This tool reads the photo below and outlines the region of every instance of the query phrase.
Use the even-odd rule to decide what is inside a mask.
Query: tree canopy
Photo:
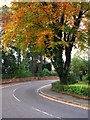
[[[8,43],[12,44],[16,46],[25,51],[28,48],[33,51],[39,52],[40,50],[46,57],[50,58],[62,82],[62,83],[66,83],[67,81],[68,72],[71,60],[71,52],[73,47],[77,47],[77,46],[83,49],[85,48],[88,41],[88,35],[87,37],[88,29],[88,23],[87,25],[88,20],[86,18],[86,14],[88,13],[89,9],[89,3],[87,2],[80,2],[82,3],[76,2],[49,2],[13,2],[12,4],[11,11],[12,13],[9,18],[10,18],[3,28],[5,32],[2,37],[3,39],[2,43],[4,47],[8,46]],[[65,52],[65,56],[66,58],[67,59],[63,60],[63,52]]]

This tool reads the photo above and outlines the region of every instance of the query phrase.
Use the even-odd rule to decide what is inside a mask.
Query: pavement
[[[55,93],[57,92],[52,91],[51,86],[51,84],[44,86],[38,89],[38,92],[45,97],[45,96],[49,99],[51,99],[58,102],[65,102],[66,104],[70,104],[74,106],[76,105],[76,106],[87,109],[90,109],[90,100],[86,100],[81,98],[78,98],[73,96],[60,93]]]

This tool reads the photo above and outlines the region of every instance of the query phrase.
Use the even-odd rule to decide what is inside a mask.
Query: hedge
[[[52,90],[58,92],[64,92],[70,94],[80,95],[83,96],[90,97],[90,87],[88,85],[82,84],[77,84],[63,85],[59,83],[61,82],[58,81],[53,83],[52,84]]]

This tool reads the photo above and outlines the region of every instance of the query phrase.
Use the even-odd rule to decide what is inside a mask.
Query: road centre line
[[[13,94],[17,89],[17,88],[13,90]]]
[[[13,94],[12,94],[15,99],[20,102],[22,102]]]
[[[12,94],[15,99],[20,102],[21,102],[21,100],[17,98],[14,94],[16,91],[17,90],[23,87],[25,86],[23,86],[18,88],[17,88],[13,90],[13,94]],[[22,82],[21,84],[23,84]],[[19,85],[18,83],[17,85]]]
[[[48,113],[45,111],[43,111],[37,108],[32,107],[32,109],[33,109],[37,111],[47,115],[51,117],[61,119],[61,118]]]
[[[22,101],[16,97],[15,94],[14,94],[17,89],[20,89],[18,88],[17,88],[13,90],[13,94],[12,94],[15,99],[20,102]]]
[[[26,83],[17,83],[15,84],[8,85],[6,86],[2,86],[1,89],[7,88],[10,87],[19,85],[24,84]],[[20,88],[17,88],[13,90],[13,94],[12,94],[15,99],[19,102],[21,102],[14,94],[14,92],[18,89]]]

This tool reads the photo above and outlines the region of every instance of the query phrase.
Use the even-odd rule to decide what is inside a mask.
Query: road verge
[[[54,101],[65,104],[70,105],[72,106],[81,108],[86,109],[90,109],[90,107],[87,103],[87,106],[86,104],[82,104],[78,102],[75,102],[70,99],[71,100],[68,100],[62,97],[60,98],[59,96],[59,98],[53,95],[52,94],[52,90],[51,92],[49,88],[51,85],[50,83],[49,85],[45,85],[45,86],[39,88],[37,91],[39,94],[41,96],[50,100]],[[49,89],[48,91],[50,92],[48,94],[46,91],[46,89]],[[81,100],[78,98],[75,99],[79,99],[77,101]],[[59,94],[59,93],[58,92],[58,94]],[[65,97],[65,94],[64,95]]]

